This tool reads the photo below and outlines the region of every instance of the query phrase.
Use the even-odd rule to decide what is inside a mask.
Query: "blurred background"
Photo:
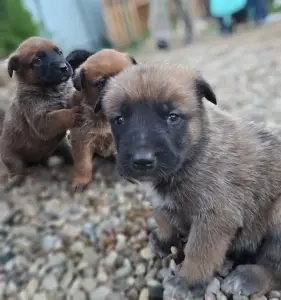
[[[11,101],[15,87],[14,81],[8,77],[6,59],[19,43],[29,36],[38,35],[54,40],[63,50],[65,55],[76,49],[98,50],[104,48],[114,48],[131,53],[138,61],[165,60],[181,63],[199,70],[214,89],[220,107],[241,117],[264,123],[268,126],[281,125],[281,17],[281,1],[273,0],[74,0],[0,0],[0,108],[6,109]],[[65,299],[82,300],[140,300],[159,299],[172,300],[172,296],[162,283],[164,275],[176,268],[172,260],[158,260],[147,245],[149,232],[155,228],[150,206],[137,186],[120,179],[112,163],[96,158],[93,182],[87,190],[73,195],[70,191],[72,168],[66,168],[58,157],[51,157],[47,168],[35,168],[24,184],[7,194],[0,192],[0,299],[27,300]],[[220,283],[217,279],[212,288],[213,295],[210,299],[226,300],[219,291]],[[5,183],[7,179],[4,167],[0,165],[1,184]],[[280,298],[280,293],[276,292],[271,298]],[[242,297],[235,300],[246,300]]]

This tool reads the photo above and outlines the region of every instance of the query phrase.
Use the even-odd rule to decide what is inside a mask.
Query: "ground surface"
[[[143,200],[143,196],[134,185],[118,180],[118,176],[111,165],[101,165],[89,190],[84,193],[71,195],[68,190],[73,170],[61,166],[59,159],[53,158],[50,162],[50,168],[36,171],[21,188],[15,189],[8,196],[0,193],[0,299],[34,299],[38,300],[53,299],[98,300],[131,299],[148,300],[150,295],[161,295],[161,282],[168,268],[173,268],[173,262],[162,262],[154,257],[147,245],[147,236],[149,231],[154,228],[154,222],[150,215],[150,205]],[[261,29],[257,29],[228,38],[222,39],[215,37],[187,48],[181,48],[168,52],[156,52],[144,51],[139,59],[164,59],[182,63],[200,70],[214,88],[218,98],[218,104],[223,108],[239,115],[270,124],[281,123],[281,23],[276,23]],[[0,88],[1,105],[9,95],[6,88]],[[219,300],[224,300],[223,295],[217,292],[219,285],[215,282],[213,289]],[[281,294],[275,293],[270,298],[278,298]],[[215,299],[213,293],[210,298]]]

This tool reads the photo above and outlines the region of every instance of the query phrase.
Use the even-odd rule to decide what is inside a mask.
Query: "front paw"
[[[172,254],[171,251],[171,247],[173,246],[168,240],[167,242],[159,239],[159,238],[156,231],[153,231],[149,236],[149,244],[150,246],[156,254],[157,255],[162,259]]]
[[[223,280],[221,288],[223,292],[227,294],[248,296],[253,295],[257,295],[261,296],[265,294],[269,291],[271,287],[270,283],[271,281],[270,276],[262,266],[254,265],[240,265],[233,271]]]
[[[177,275],[170,274],[164,279],[163,284],[165,288],[166,289],[170,291],[169,294],[173,297],[177,299],[180,298],[180,299],[188,297],[194,298],[192,297],[203,297],[207,286],[207,284],[202,284],[200,283],[195,285],[191,285],[186,281],[184,277],[181,277]]]
[[[76,177],[74,180],[73,184],[72,185],[72,190],[73,192],[77,192],[85,190],[89,185],[91,183],[92,179],[87,177]]]

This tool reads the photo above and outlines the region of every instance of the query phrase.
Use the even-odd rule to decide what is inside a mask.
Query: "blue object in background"
[[[44,24],[44,26],[41,31],[41,36],[51,39],[60,46],[66,55],[71,51],[80,48],[92,51],[99,50],[103,45],[103,40],[106,35],[106,31],[103,16],[103,10],[101,4],[101,0],[23,0],[24,5],[31,13],[36,22]]]

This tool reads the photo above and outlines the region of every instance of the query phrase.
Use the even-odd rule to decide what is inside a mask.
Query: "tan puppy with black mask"
[[[236,265],[233,271],[223,280],[221,288],[228,295],[235,294],[249,296],[257,296],[262,295],[273,289],[281,289],[281,165],[281,142],[280,133],[253,123],[240,120],[221,110],[216,105],[216,97],[209,84],[196,73],[179,65],[163,63],[130,67],[108,82],[103,99],[103,107],[110,122],[117,149],[117,166],[123,176],[142,182],[147,192],[151,192],[154,217],[158,224],[158,228],[150,237],[150,242],[155,251],[162,256],[170,255],[171,246],[176,246],[184,258],[179,273],[166,279],[166,284],[172,286],[175,296],[202,296],[207,285],[226,258],[232,259]],[[188,241],[183,247],[180,241],[181,236]]]

